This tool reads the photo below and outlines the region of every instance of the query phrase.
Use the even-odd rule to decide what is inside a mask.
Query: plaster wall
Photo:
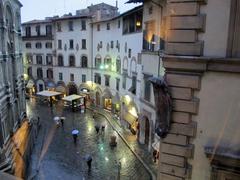
[[[199,39],[200,41],[204,41],[204,51],[203,55],[205,56],[224,57],[226,56],[227,43],[228,35],[229,22],[230,14],[230,10],[231,0],[208,0],[206,5],[202,5],[200,6],[200,10],[201,14],[206,14],[206,21],[205,30],[203,33],[199,33]]]
[[[201,100],[200,101],[199,112],[197,116],[193,116],[193,121],[196,121],[198,126],[197,131],[196,137],[192,142],[195,147],[194,158],[190,162],[193,166],[192,179],[197,180],[201,180],[210,179],[211,168],[209,161],[206,156],[204,152],[204,147],[207,146],[219,147],[228,148],[234,151],[238,151],[240,146],[239,138],[240,134],[239,128],[240,128],[239,120],[240,112],[240,98],[239,94],[240,88],[240,74],[221,73],[211,72],[207,72],[202,76],[201,90],[194,95]]]

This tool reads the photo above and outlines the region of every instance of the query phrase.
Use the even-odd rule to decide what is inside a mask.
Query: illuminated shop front
[[[34,81],[31,79],[30,79],[27,84],[26,87],[26,92],[30,95],[36,94],[35,93],[36,91]]]
[[[110,111],[112,110],[112,99],[110,98],[105,98],[104,101],[104,108]]]
[[[131,98],[131,97],[127,95],[122,98],[122,108],[121,114],[123,122],[123,123],[133,134],[137,134],[138,132],[139,126],[138,117],[138,113],[137,108],[135,104]]]

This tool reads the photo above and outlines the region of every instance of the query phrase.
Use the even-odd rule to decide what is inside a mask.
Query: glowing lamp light
[[[108,157],[105,157],[105,160],[108,161],[109,161]]]
[[[103,71],[104,67],[103,65],[102,65],[100,65],[100,69],[102,69]]]
[[[105,65],[105,68],[108,69],[109,67],[109,65]]]
[[[137,21],[136,24],[137,27],[140,27],[141,26],[141,22],[139,21]]]

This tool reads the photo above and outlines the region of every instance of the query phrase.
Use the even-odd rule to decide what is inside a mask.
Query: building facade
[[[160,25],[150,26],[150,31],[159,33],[160,41],[159,54],[153,52],[154,47],[150,47],[149,52],[145,51],[142,52],[143,74],[148,70],[154,68],[145,68],[151,59],[151,65],[157,66],[158,58],[162,64],[165,71],[164,75],[170,91],[172,101],[171,126],[170,131],[166,137],[161,140],[159,151],[160,151],[160,159],[158,175],[159,180],[172,179],[177,180],[192,179],[197,180],[214,179],[232,179],[236,180],[240,178],[239,163],[239,135],[238,131],[239,127],[238,117],[239,107],[239,98],[238,91],[240,87],[239,80],[239,33],[239,12],[240,3],[236,0],[218,1],[220,0],[211,0],[207,1],[203,0],[168,0],[164,1],[136,0],[131,2],[144,2],[144,15],[143,19],[152,21],[158,17]],[[150,11],[154,14],[154,8],[159,8],[158,13],[162,13],[162,17],[154,15],[153,19],[151,19]],[[162,71],[155,67],[155,74],[161,74]],[[145,23],[146,34],[148,34],[148,23]],[[153,36],[149,36],[148,42],[152,41]],[[165,40],[165,43],[161,43],[161,39]],[[155,45],[155,36],[154,43],[150,43]]]
[[[13,162],[13,158],[10,152],[12,151],[11,145],[12,137],[22,124],[24,118],[26,118],[25,95],[25,89],[23,73],[23,68],[22,49],[21,45],[22,41],[21,36],[21,16],[20,9],[22,6],[20,2],[16,0],[11,1],[7,0],[0,0],[0,37],[1,41],[0,46],[0,158],[0,169],[4,171],[14,169]]]
[[[76,11],[76,15],[67,14],[61,17],[54,17],[46,19],[42,21],[32,21],[22,24],[23,34],[23,43],[25,62],[25,72],[28,76],[27,88],[30,93],[47,89],[52,89],[67,94],[77,94],[86,93],[90,94],[91,101],[96,107],[100,107],[112,112],[122,125],[127,128],[138,137],[139,142],[146,145],[151,152],[152,144],[157,141],[154,131],[155,119],[153,96],[148,101],[144,100],[144,95],[150,91],[146,86],[146,93],[145,92],[142,80],[144,76],[143,71],[145,68],[145,74],[148,72],[153,72],[147,61],[144,68],[141,53],[144,46],[144,26],[143,15],[144,11],[143,6],[139,6],[121,14],[117,13],[117,8],[102,3],[100,4],[91,6],[86,9]],[[47,37],[43,34],[46,33],[48,24],[52,25],[52,37]],[[51,49],[45,49],[46,39],[53,44]],[[47,59],[48,55],[52,57],[52,64],[48,66]],[[36,49],[37,42],[41,42],[42,48]],[[39,37],[36,36],[37,29],[41,29],[41,33]],[[39,64],[37,58],[43,59]],[[31,37],[29,36],[27,31],[31,31]],[[50,71],[52,76],[48,76],[49,69]],[[32,60],[28,60],[29,54]],[[36,57],[42,55],[42,58]],[[151,87],[150,88],[151,93],[153,93]],[[155,14],[158,9],[154,10]]]

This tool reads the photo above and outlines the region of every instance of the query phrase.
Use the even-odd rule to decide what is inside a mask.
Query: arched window
[[[47,69],[47,78],[52,79],[53,79],[53,70],[51,69]]]
[[[62,55],[58,55],[58,66],[64,66],[63,56]]]
[[[117,58],[116,61],[116,71],[117,73],[121,73],[121,59]]]
[[[111,70],[112,62],[110,57],[108,55],[106,58],[105,56],[104,63],[104,67],[105,65],[104,69],[107,70]]]
[[[99,69],[101,65],[101,57],[96,57],[95,60],[95,68]]]
[[[42,68],[38,68],[37,71],[37,77],[39,78],[43,78],[43,73]]]
[[[42,47],[42,46],[41,42],[37,42],[35,45],[37,49],[41,49]]]
[[[74,67],[75,65],[75,56],[71,55],[70,57],[69,55],[69,65],[70,67]]]
[[[87,68],[88,66],[88,60],[86,56],[82,56],[81,59],[81,67],[83,68]]]

